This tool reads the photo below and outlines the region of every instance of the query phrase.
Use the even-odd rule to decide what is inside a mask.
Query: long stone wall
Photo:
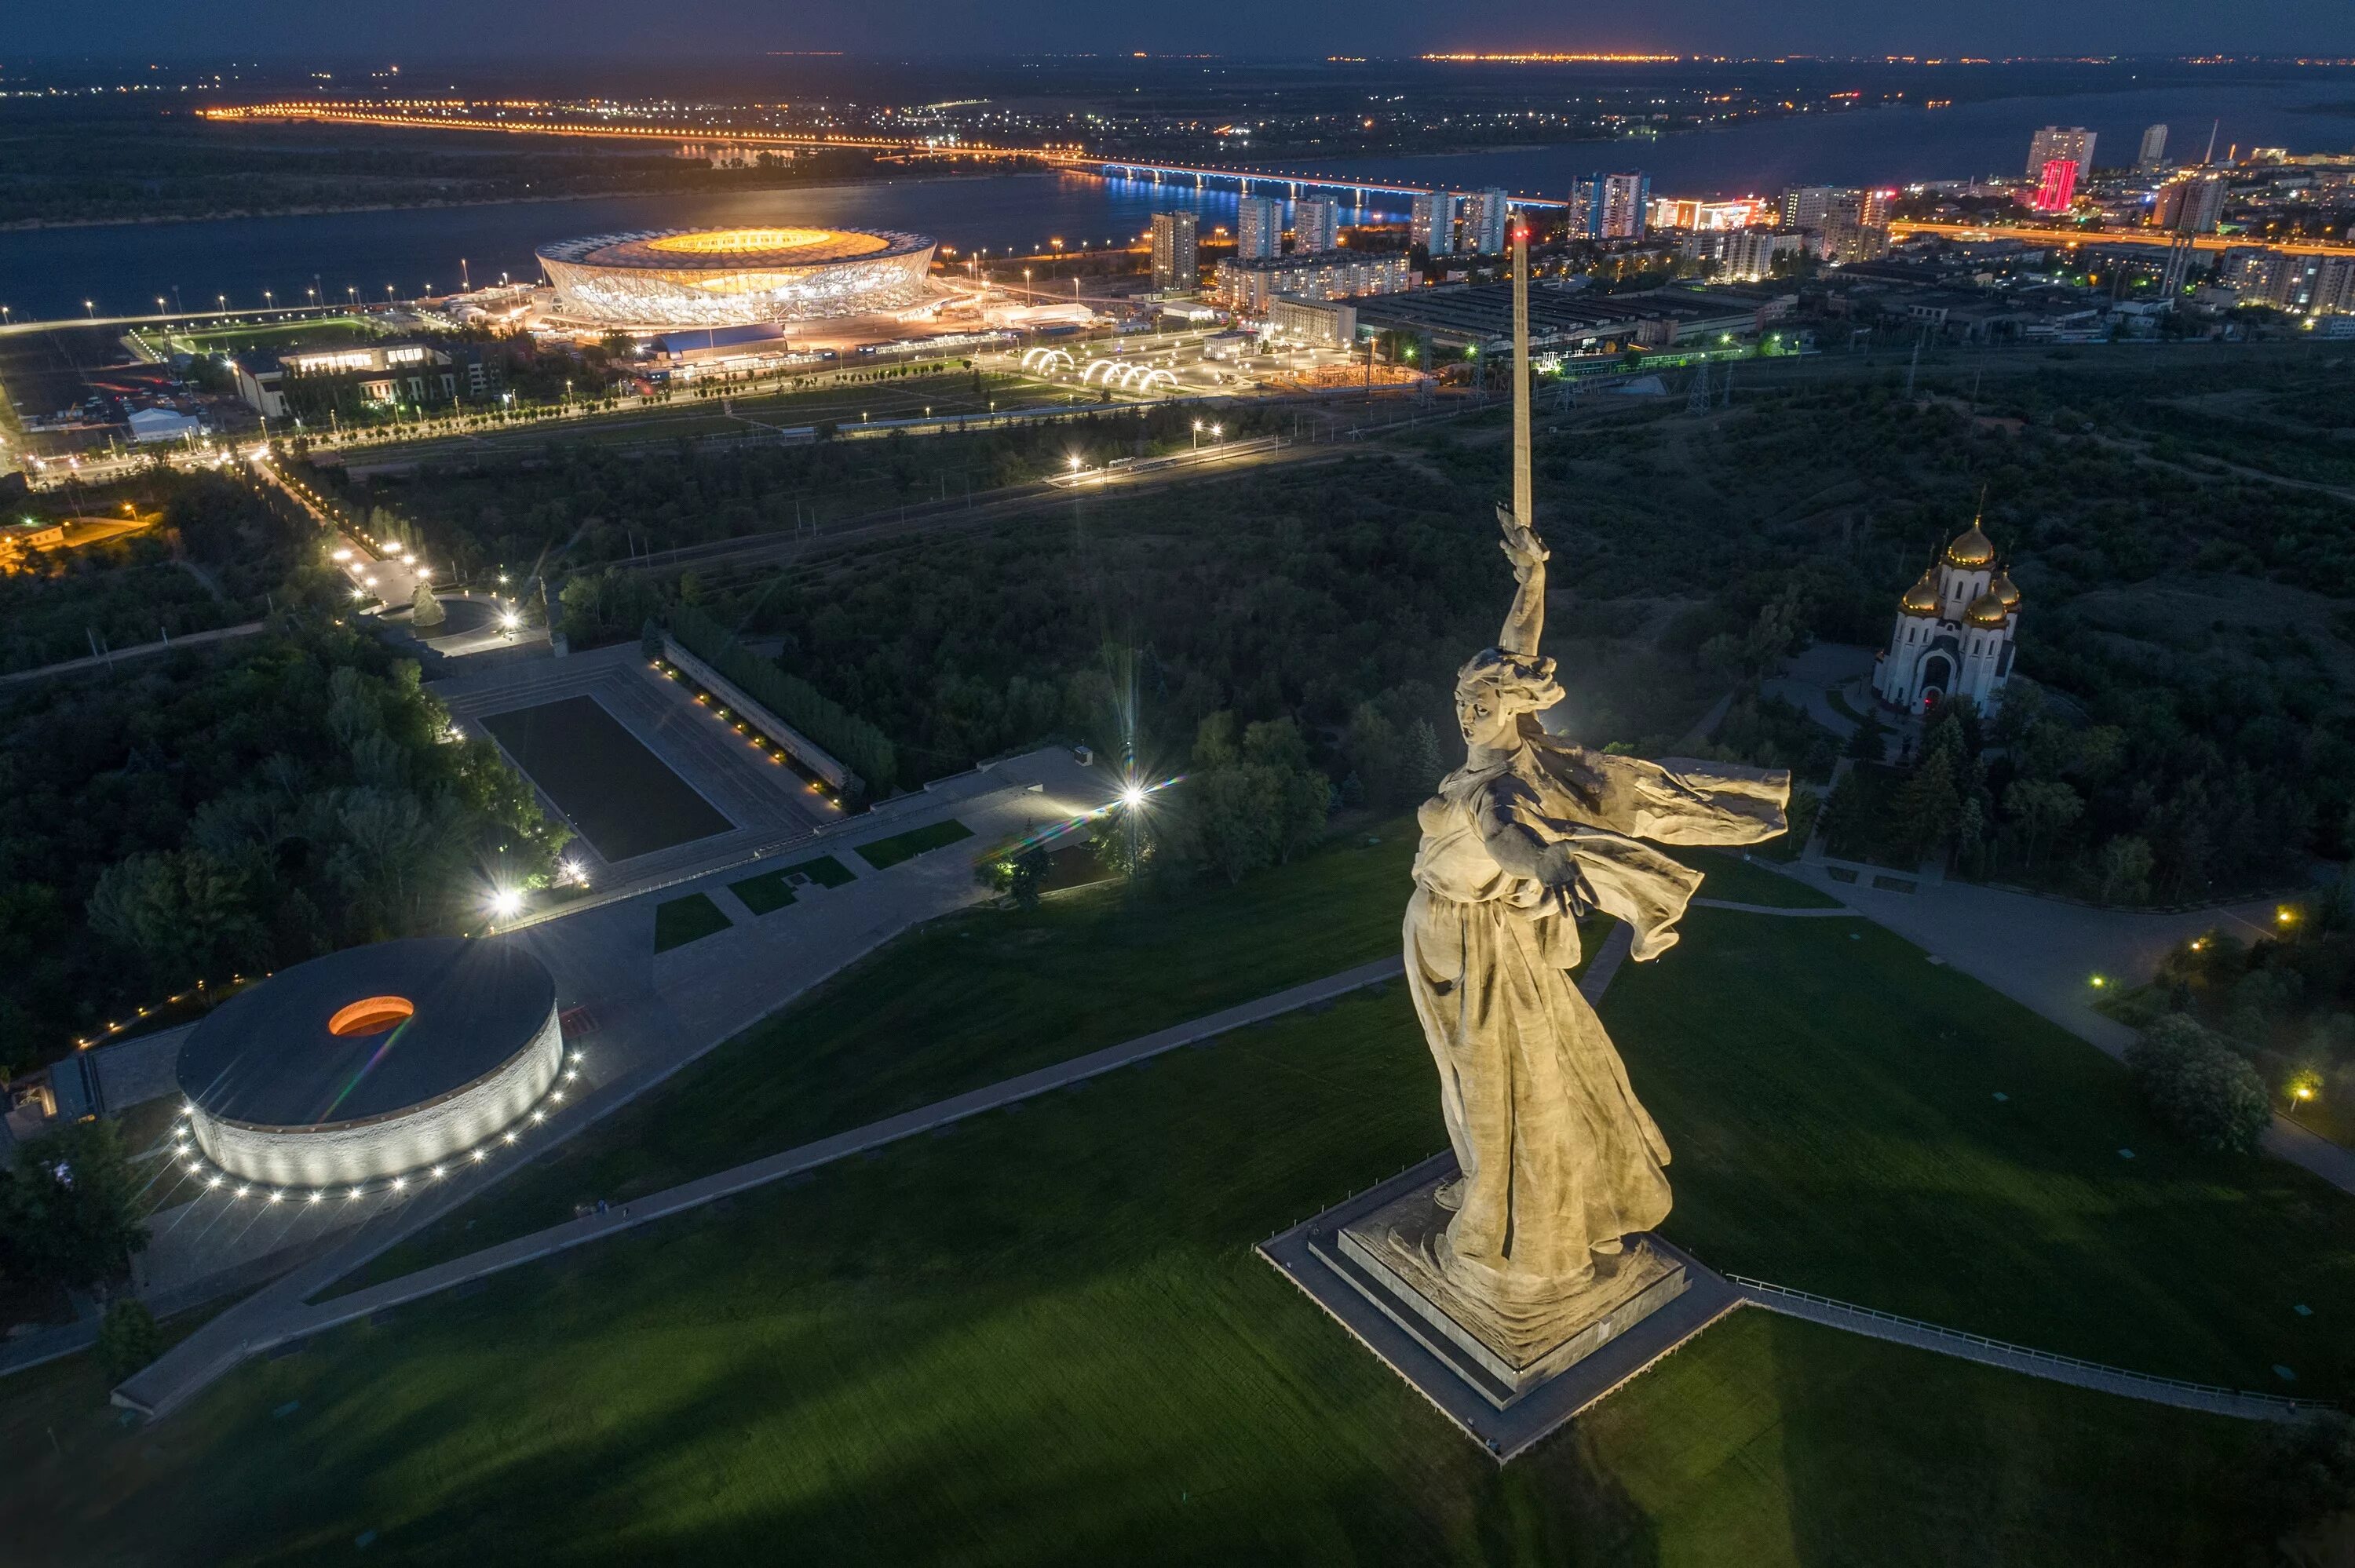
[[[858,794],[864,783],[843,763],[784,721],[666,632],[663,638],[666,657],[701,685],[720,697],[734,711],[744,715],[806,767],[846,794]]]
[[[199,1110],[192,1118],[197,1145],[213,1162],[239,1177],[280,1186],[318,1188],[395,1175],[464,1155],[523,1118],[555,1082],[563,1064],[563,1048],[558,1014],[553,1005],[530,1043],[495,1072],[437,1102],[373,1120],[319,1130],[286,1130],[250,1127],[217,1119]]]

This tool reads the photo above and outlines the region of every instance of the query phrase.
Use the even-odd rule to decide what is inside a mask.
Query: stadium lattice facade
[[[565,322],[619,329],[732,325],[858,315],[903,308],[922,299],[936,242],[928,237],[893,231],[791,228],[758,228],[704,230],[652,230],[588,237],[544,247],[537,255],[556,292],[554,316]]]

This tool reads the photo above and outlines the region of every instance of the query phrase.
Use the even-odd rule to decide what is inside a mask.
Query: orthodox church
[[[1938,697],[1968,697],[1987,716],[1998,711],[2012,667],[2020,595],[1997,560],[1995,549],[1976,518],[1970,529],[1949,543],[1917,583],[1902,597],[1891,644],[1877,659],[1873,690],[1885,704],[1918,714]]]

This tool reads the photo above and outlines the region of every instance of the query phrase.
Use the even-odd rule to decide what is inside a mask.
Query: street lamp
[[[1199,450],[1199,439],[1203,427],[1203,421],[1196,419],[1192,421],[1193,441],[1193,449]]]
[[[91,318],[94,321],[94,302],[85,299],[85,308]]]

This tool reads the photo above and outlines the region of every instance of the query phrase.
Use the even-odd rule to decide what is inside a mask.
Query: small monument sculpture
[[[1592,751],[1544,732],[1537,715],[1562,698],[1554,662],[1540,653],[1549,552],[1530,525],[1525,230],[1515,236],[1515,504],[1497,510],[1517,591],[1497,643],[1460,667],[1454,701],[1468,756],[1418,810],[1422,835],[1403,929],[1406,983],[1435,1062],[1454,1170],[1374,1193],[1308,1223],[1308,1252],[1497,1407],[1505,1409],[1684,1291],[1684,1262],[1646,1234],[1670,1213],[1668,1143],[1636,1096],[1612,1041],[1568,972],[1582,958],[1578,919],[1596,910],[1627,923],[1634,959],[1655,959],[1679,939],[1675,927],[1703,876],[1651,845],[1744,845],[1784,832],[1788,773],[1678,760],[1665,764]]]

